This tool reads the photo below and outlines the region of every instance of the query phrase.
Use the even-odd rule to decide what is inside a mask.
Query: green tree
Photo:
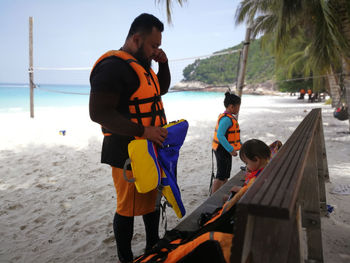
[[[262,0],[258,1],[250,0],[242,0],[236,13],[236,22],[239,23],[245,22],[251,26],[255,35],[262,34],[268,38],[273,40],[276,53],[278,58],[285,51],[293,38],[301,34],[306,37],[308,44],[303,49],[299,50],[307,54],[307,62],[310,69],[314,75],[319,74],[329,74],[333,75],[340,68],[343,74],[343,78],[338,79],[339,83],[342,79],[347,94],[346,99],[348,105],[350,105],[350,1],[346,0],[312,0],[308,1],[298,0]]]
[[[212,85],[221,85],[232,84],[236,82],[238,68],[239,54],[238,52],[234,53],[231,53],[209,57],[204,59],[197,60],[193,63],[188,65],[183,72],[185,82],[186,81],[200,81]],[[268,50],[264,51],[260,50],[261,40],[259,39],[251,42],[248,58],[248,65],[246,75],[246,83],[258,83],[273,79],[275,60],[274,56]],[[233,47],[217,52],[218,53],[228,52],[236,50],[241,50],[243,45],[240,44]]]

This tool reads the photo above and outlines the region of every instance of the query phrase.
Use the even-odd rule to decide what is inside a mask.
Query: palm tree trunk
[[[350,131],[350,57],[344,57],[343,59],[342,68],[342,72],[344,75],[343,81],[345,92],[345,101],[347,105],[348,109],[349,123],[349,133]],[[349,0],[339,0],[339,14],[338,12],[341,22],[343,35],[350,44],[350,19],[347,11],[346,8],[347,3],[345,2]]]
[[[349,129],[349,133],[350,131],[350,65],[349,60],[343,59],[343,64],[342,68],[344,75],[343,84],[344,82],[345,96],[345,100],[347,107],[348,111]]]
[[[337,108],[341,106],[341,89],[339,85],[337,80],[334,75],[334,71],[332,69],[328,74],[328,80],[330,95],[332,99],[332,106],[333,108]]]

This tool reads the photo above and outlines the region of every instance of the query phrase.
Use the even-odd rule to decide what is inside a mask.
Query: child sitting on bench
[[[246,169],[245,180],[243,186],[236,185],[232,187],[230,191],[230,195],[225,195],[223,199],[224,203],[222,207],[221,207],[212,213],[202,213],[198,221],[200,226],[209,224],[215,221],[224,214],[229,211],[235,208],[233,207],[241,198],[245,194],[248,189],[254,182],[258,176],[262,171],[268,163],[270,159],[274,156],[282,145],[281,141],[276,141],[269,146],[260,140],[256,139],[252,139],[245,142],[242,146],[239,154],[240,158],[246,165]]]
[[[246,169],[245,180],[243,186],[234,185],[230,190],[231,194],[228,199],[233,197],[237,193],[239,193],[241,189],[247,188],[250,181],[254,178],[253,182],[262,171],[268,163],[271,157],[271,148],[276,146],[277,147],[281,147],[277,140],[277,145],[273,146],[276,142],[271,145],[270,147],[260,140],[256,139],[252,139],[247,141],[243,144],[241,149],[239,153],[240,158],[246,165]],[[241,192],[239,198],[246,192]]]

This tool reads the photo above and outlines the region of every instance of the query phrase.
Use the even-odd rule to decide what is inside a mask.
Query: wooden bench
[[[320,216],[325,215],[327,210],[326,203],[325,180],[329,180],[328,168],[322,122],[321,109],[313,109],[303,120],[280,150],[267,166],[252,186],[237,204],[236,213],[237,217],[234,228],[234,237],[230,262],[323,262],[321,226]],[[221,206],[223,194],[227,194],[233,184],[242,184],[243,172],[240,172],[235,176],[178,225],[175,229],[191,231],[198,229],[197,221],[201,213],[214,211],[216,207]]]

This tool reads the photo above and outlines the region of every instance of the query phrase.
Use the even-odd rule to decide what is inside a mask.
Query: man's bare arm
[[[171,80],[171,76],[169,67],[168,63],[168,59],[165,53],[162,49],[159,49],[159,50],[154,60],[159,63],[158,71],[157,75],[159,82],[160,87],[160,91],[161,95],[163,95],[167,93],[169,89]]]

